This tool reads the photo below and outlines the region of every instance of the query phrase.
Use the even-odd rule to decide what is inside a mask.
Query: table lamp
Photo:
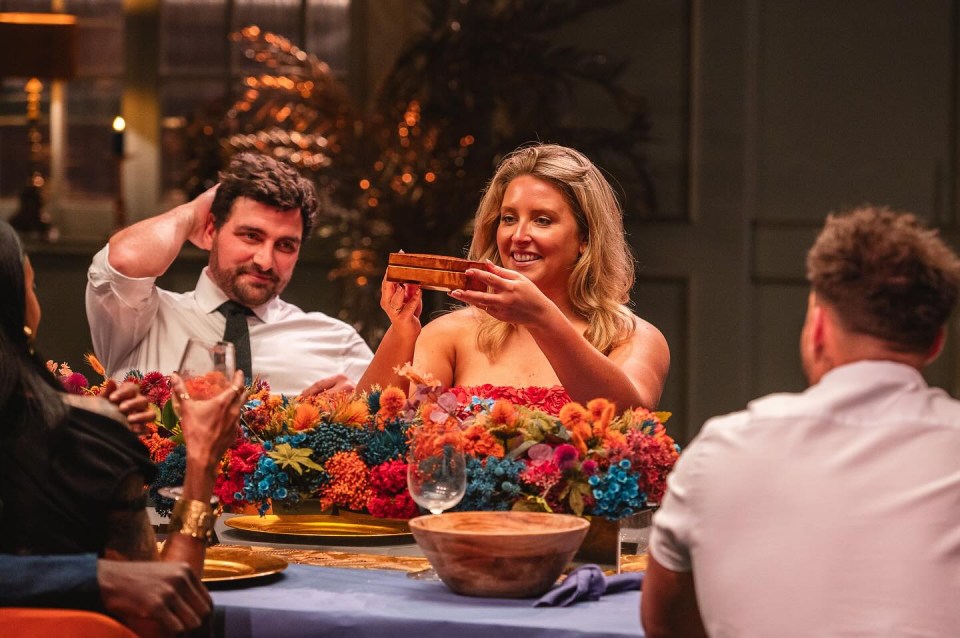
[[[75,75],[77,58],[76,16],[59,13],[35,13],[8,12],[0,14],[0,78],[26,78],[27,108],[30,178],[20,196],[20,209],[10,221],[17,230],[40,233],[46,237],[50,230],[50,224],[43,214],[41,189],[44,183],[41,167],[43,146],[40,124],[42,80],[69,80]]]

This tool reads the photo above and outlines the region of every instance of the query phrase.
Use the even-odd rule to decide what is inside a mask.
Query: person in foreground
[[[624,409],[635,406],[656,407],[669,367],[669,349],[661,332],[626,308],[634,278],[634,264],[625,238],[621,208],[609,183],[587,157],[572,149],[546,143],[519,148],[503,160],[486,190],[477,211],[469,259],[488,261],[487,270],[469,269],[466,275],[486,287],[486,291],[455,290],[450,295],[469,305],[426,324],[416,344],[414,366],[435,376],[446,386],[478,386],[484,384],[519,387],[561,385],[572,399],[583,402],[603,396]]]
[[[230,388],[207,401],[190,400],[180,379],[175,380],[173,390],[187,451],[183,496],[174,507],[168,539],[160,556],[145,509],[144,487],[156,472],[134,430],[141,417],[143,400],[114,389],[120,407],[102,398],[69,396],[31,348],[41,318],[30,265],[12,228],[3,221],[0,225],[0,294],[6,300],[0,311],[0,575],[0,604],[90,609],[108,612],[144,635],[173,633],[198,627],[211,608],[211,599],[200,582],[207,536],[214,520],[210,502],[217,466],[224,451],[237,437],[243,378],[239,370]]]
[[[95,351],[111,376],[124,375],[130,368],[167,374],[176,369],[189,337],[212,343],[222,339],[236,343],[238,366],[250,377],[259,376],[268,382],[275,393],[292,394],[354,389],[374,355],[352,326],[318,312],[307,312],[278,298],[291,279],[302,245],[314,225],[318,206],[313,185],[291,167],[264,155],[241,154],[234,157],[218,184],[192,201],[117,232],[94,258],[88,272],[86,307]],[[187,241],[209,252],[208,262],[193,291],[179,295],[156,287],[155,279],[165,273]],[[413,312],[410,303],[403,318]],[[396,337],[388,332],[388,343]]]
[[[810,387],[800,394],[774,394],[751,402],[746,410],[709,420],[668,477],[668,492],[654,520],[640,612],[647,637],[709,634],[715,636],[955,636],[960,625],[960,527],[956,524],[960,491],[960,402],[925,382],[921,372],[943,348],[946,322],[956,304],[960,282],[960,259],[933,231],[923,229],[912,215],[864,207],[845,215],[831,215],[807,257],[807,275],[811,288],[799,349]]]

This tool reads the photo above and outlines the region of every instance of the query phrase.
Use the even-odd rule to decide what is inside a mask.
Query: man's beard
[[[251,264],[230,269],[222,269],[219,265],[215,250],[211,255],[209,266],[209,271],[216,284],[232,299],[250,308],[259,306],[269,301],[280,294],[285,286],[285,283],[279,281],[274,273],[261,271],[255,265]],[[254,284],[248,281],[242,280],[241,276],[248,273],[269,277],[271,281],[258,284]]]

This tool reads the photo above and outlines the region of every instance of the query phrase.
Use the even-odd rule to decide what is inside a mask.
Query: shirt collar
[[[212,279],[209,273],[209,267],[204,267],[198,280],[195,291],[195,299],[201,311],[208,314],[216,311],[219,306],[230,299]],[[261,322],[270,323],[271,311],[279,302],[279,297],[274,297],[264,304],[251,308],[252,312]]]
[[[821,379],[819,385],[828,380],[832,383],[862,383],[867,379],[881,379],[885,383],[893,385],[903,385],[914,384],[918,387],[925,387],[927,383],[920,371],[909,365],[889,360],[860,360],[830,369]]]

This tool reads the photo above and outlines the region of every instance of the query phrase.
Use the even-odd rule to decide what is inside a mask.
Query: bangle
[[[173,507],[168,528],[170,533],[181,533],[196,539],[201,539],[207,541],[211,540],[214,526],[217,518],[209,504],[202,501],[183,499],[178,499]]]

